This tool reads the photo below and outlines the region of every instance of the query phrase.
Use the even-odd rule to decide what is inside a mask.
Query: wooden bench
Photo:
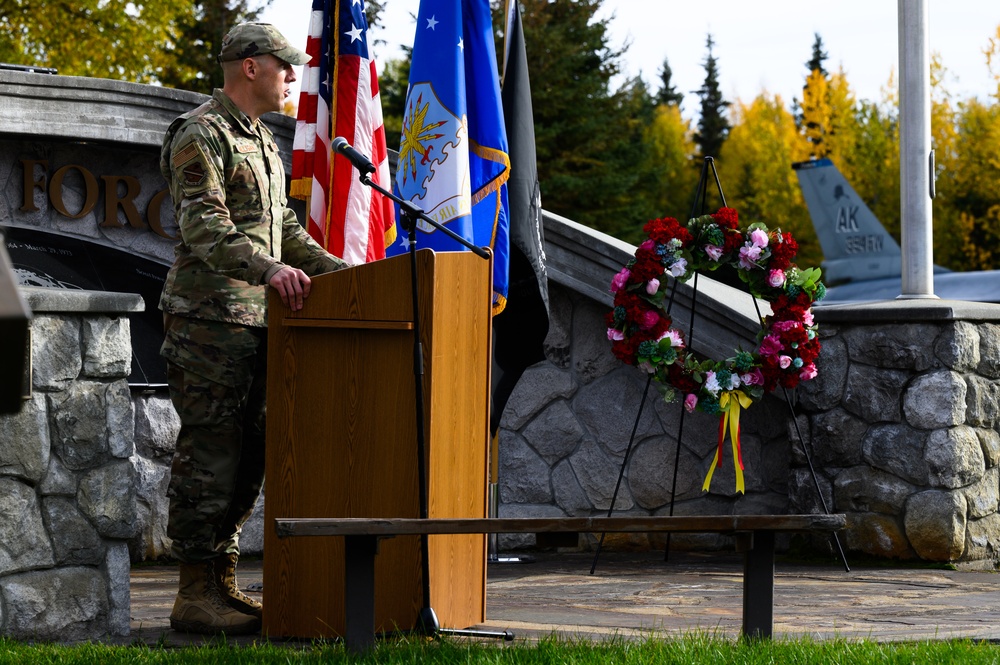
[[[583,532],[596,533],[647,532],[733,534],[736,538],[737,551],[744,553],[744,583],[742,635],[754,638],[771,638],[773,630],[774,555],[775,534],[779,532],[834,532],[844,528],[847,520],[843,514],[829,515],[781,515],[614,517],[524,518],[279,518],[274,521],[278,538],[306,536],[341,536],[345,538],[345,644],[350,651],[363,651],[374,643],[375,560],[378,539],[402,535]]]

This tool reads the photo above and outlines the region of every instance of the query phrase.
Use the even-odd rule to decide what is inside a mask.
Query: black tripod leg
[[[640,400],[640,404],[632,430],[629,442],[623,459],[618,478],[609,507],[607,516],[611,517],[626,467],[634,441],[643,410],[647,394],[653,378],[653,374],[649,374],[647,380],[642,396]],[[590,574],[594,574],[606,534],[602,532],[599,541],[592,564]]]
[[[783,391],[795,429],[799,444],[806,458],[807,462],[816,490],[825,513],[830,515],[830,510],[820,487],[815,469],[808,448],[805,443],[798,425],[794,408],[787,390],[783,388]],[[837,533],[832,531],[831,536],[838,551],[840,557],[844,565],[845,572],[850,572],[850,568],[848,563]]]
[[[675,456],[673,476],[671,488],[671,494],[669,514],[672,518],[674,511],[677,479],[683,428],[684,424],[685,410],[682,405],[680,416],[678,431],[677,444],[675,452]],[[666,537],[666,541],[664,555],[664,562],[668,561],[672,534],[668,531]]]
[[[679,421],[673,478],[671,489],[670,507],[669,515],[673,517],[674,511],[676,488],[676,484],[679,462],[682,437],[684,422],[685,411],[682,404]],[[698,289],[698,281],[699,273],[695,271],[691,301],[691,314],[689,322],[687,346],[690,349],[692,343],[695,324],[695,313]],[[664,562],[668,561],[672,534],[667,532],[664,554]]]

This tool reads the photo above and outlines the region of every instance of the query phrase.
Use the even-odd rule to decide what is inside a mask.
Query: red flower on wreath
[[[810,307],[826,294],[817,268],[801,270],[793,262],[798,246],[792,235],[756,223],[741,229],[736,209],[722,208],[717,212],[690,220],[683,226],[674,218],[653,219],[643,227],[648,236],[625,267],[613,277],[614,309],[606,315],[607,333],[615,356],[652,374],[667,402],[682,395],[685,408],[720,415],[719,446],[702,488],[708,490],[712,476],[721,458],[727,429],[732,442],[737,492],[745,492],[740,449],[740,411],[779,386],[790,388],[817,376],[815,361],[821,349]],[[754,352],[737,350],[734,356],[723,361],[699,360],[687,349],[681,332],[672,328],[672,321],[665,311],[666,289],[670,278],[686,281],[697,271],[734,270],[751,294],[771,304],[771,314],[763,319]]]
[[[816,376],[815,361],[821,348],[810,307],[826,293],[817,268],[802,270],[792,263],[799,246],[791,234],[756,224],[740,229],[737,210],[723,207],[714,214],[692,219],[684,225],[670,217],[651,220],[643,227],[648,237],[637,249],[633,259],[613,278],[614,309],[606,315],[607,331],[614,355],[628,364],[639,366],[653,374],[667,402],[682,394],[687,409],[718,413],[720,396],[738,390],[754,402],[779,386],[790,388]],[[738,350],[734,356],[723,361],[697,360],[686,348],[682,334],[671,327],[672,321],[665,311],[666,290],[671,277],[685,282],[697,270],[713,271],[719,269],[734,270],[753,296],[771,303],[771,314],[763,319],[757,347],[753,352]]]

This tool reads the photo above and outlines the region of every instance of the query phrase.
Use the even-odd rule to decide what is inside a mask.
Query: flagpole
[[[490,517],[498,518],[501,499],[499,489],[499,443],[500,421],[508,400],[521,376],[528,367],[545,358],[544,343],[548,328],[548,292],[545,274],[541,208],[527,58],[520,11],[516,0],[506,0],[501,96],[503,116],[508,143],[511,172],[507,185],[509,217],[509,290],[505,310],[493,319],[493,357],[491,433],[493,458],[497,463],[489,478]],[[498,534],[491,534],[488,549],[490,563],[529,563],[534,560],[530,555],[500,556]]]
[[[499,514],[499,427],[495,432],[491,432],[490,443],[490,472],[488,478],[488,517],[497,518]],[[513,19],[512,9],[516,11],[516,5],[510,0],[505,0],[504,7],[505,24],[503,42],[503,56],[500,79],[501,90],[508,68],[508,62],[510,47],[511,26]],[[493,533],[488,536],[487,550],[489,563],[501,563],[522,562],[518,557],[499,557],[499,534]]]

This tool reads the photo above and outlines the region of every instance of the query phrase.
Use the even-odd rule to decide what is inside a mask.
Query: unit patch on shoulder
[[[206,175],[203,165],[196,161],[189,164],[182,169],[184,185],[188,187],[195,187],[201,184],[205,181]]]
[[[192,142],[175,152],[172,158],[175,179],[181,187],[185,195],[197,194],[211,188],[212,173],[208,165],[208,159],[200,145],[196,142]]]

